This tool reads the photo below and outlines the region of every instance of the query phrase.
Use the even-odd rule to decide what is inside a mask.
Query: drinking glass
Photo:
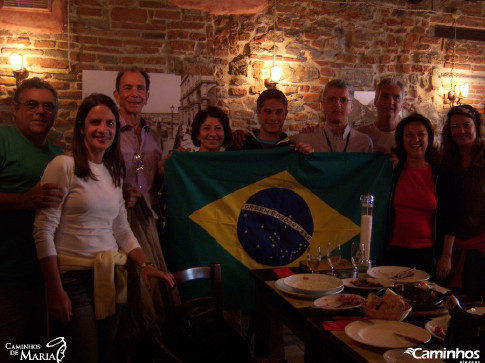
[[[307,257],[308,265],[310,269],[312,274],[319,269],[318,268],[318,267],[321,262],[321,256],[322,258],[321,251],[321,247],[319,246],[312,246],[310,245],[307,249]]]
[[[351,261],[354,267],[354,276],[357,277],[359,264],[361,263],[363,257],[363,253],[365,246],[359,242],[353,242],[351,246]]]
[[[340,263],[341,259],[341,249],[340,244],[334,245],[336,244],[330,243],[328,244],[327,253],[327,261],[329,265],[331,268],[331,272],[332,276],[335,276],[335,267]]]

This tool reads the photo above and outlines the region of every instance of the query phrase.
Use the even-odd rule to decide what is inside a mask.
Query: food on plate
[[[383,287],[382,283],[371,281],[365,278],[359,278],[355,280],[352,280],[351,282],[354,286],[361,287]]]
[[[340,303],[343,304],[354,306],[356,306],[362,304],[365,300],[365,299],[356,295],[353,295],[341,294],[339,300]]]
[[[406,285],[396,284],[395,287],[396,292],[403,297],[406,301],[412,305],[432,305],[441,303],[442,299],[438,296],[436,292],[431,289],[429,285],[425,282],[421,282],[415,285]]]
[[[431,289],[431,287],[428,283],[424,281],[419,281],[421,282],[418,282],[415,286],[425,291],[427,291]]]
[[[445,338],[446,334],[446,330],[444,329],[440,326],[436,326],[434,329],[434,333],[438,336],[442,338]]]
[[[374,293],[369,294],[366,303],[366,307],[381,312],[400,312],[406,310],[406,304],[403,298],[391,290],[387,289],[386,290],[383,297],[381,298]]]

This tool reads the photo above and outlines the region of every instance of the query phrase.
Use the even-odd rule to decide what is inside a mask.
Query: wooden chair
[[[162,330],[165,345],[184,362],[199,362],[203,361],[220,362],[250,362],[250,354],[246,343],[241,336],[232,329],[224,320],[222,309],[222,291],[221,266],[217,263],[211,263],[211,267],[194,267],[175,272],[174,275],[175,287],[171,288],[167,282],[162,290],[166,312],[165,322]],[[205,280],[210,283],[211,295],[192,297],[176,305],[173,288],[181,288],[185,284],[195,280]]]

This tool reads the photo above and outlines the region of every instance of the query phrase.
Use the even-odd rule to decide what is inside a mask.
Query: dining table
[[[364,319],[365,315],[362,309],[348,309],[343,311],[325,310],[314,306],[314,298],[305,298],[292,294],[287,294],[276,287],[275,283],[283,276],[289,276],[293,274],[308,273],[307,269],[301,267],[266,269],[256,269],[250,270],[250,275],[254,279],[256,288],[256,304],[253,327],[254,331],[254,346],[255,356],[262,357],[269,357],[269,346],[272,320],[280,321],[288,327],[304,344],[304,359],[305,363],[316,362],[385,362],[383,354],[390,349],[360,343],[350,338],[345,332],[343,326],[351,322]],[[404,322],[423,328],[431,318],[447,313],[446,309],[442,308],[429,314],[423,312],[409,313]],[[443,341],[433,337],[428,343],[420,345],[423,349],[436,350],[444,348]],[[479,303],[459,294],[455,295],[459,297],[462,307],[466,309],[480,305]],[[340,270],[339,274],[346,276],[354,272],[351,270]],[[368,295],[362,294],[364,298]]]

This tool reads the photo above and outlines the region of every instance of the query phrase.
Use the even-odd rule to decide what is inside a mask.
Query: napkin
[[[322,322],[322,327],[327,331],[344,331],[347,325],[356,320],[337,320],[333,321],[326,321]]]
[[[284,278],[290,276],[294,274],[294,272],[292,271],[287,267],[283,268],[281,268],[273,269],[273,273],[274,271],[280,278]]]
[[[354,321],[362,319],[361,317],[351,316],[345,317],[347,316],[334,316],[332,321],[326,321],[322,322],[322,326],[324,330],[331,331],[344,331],[346,326],[350,323]]]

